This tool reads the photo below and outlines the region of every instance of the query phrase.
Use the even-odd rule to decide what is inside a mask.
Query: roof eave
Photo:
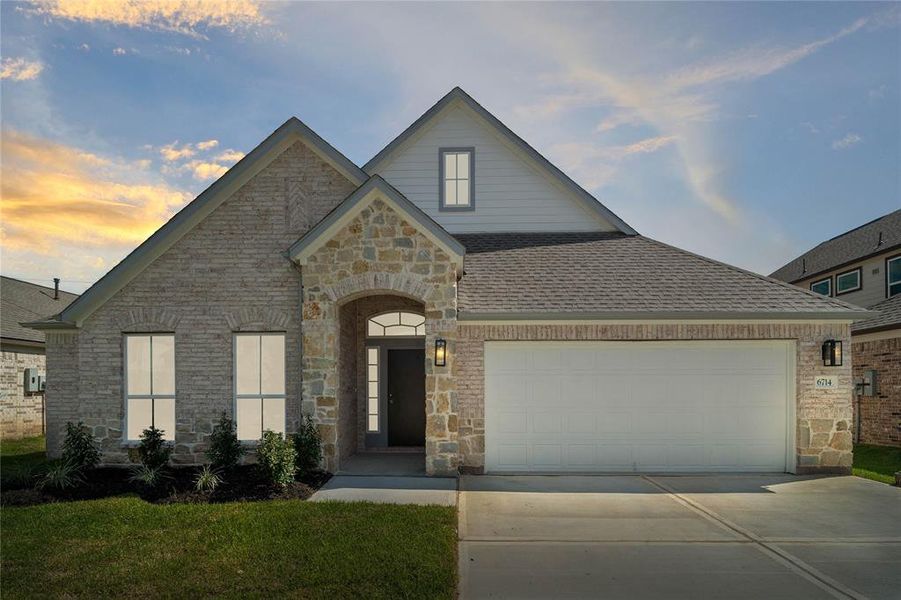
[[[590,320],[607,321],[630,320],[748,320],[771,321],[797,320],[842,321],[850,322],[873,316],[872,311],[805,311],[789,312],[785,311],[771,312],[737,311],[586,311],[548,312],[530,311],[526,312],[504,311],[468,311],[462,308],[457,317],[459,321],[526,321],[557,320]]]
[[[21,326],[40,331],[74,331],[79,329],[75,322],[55,319],[45,319],[40,321],[24,322],[20,323]]]

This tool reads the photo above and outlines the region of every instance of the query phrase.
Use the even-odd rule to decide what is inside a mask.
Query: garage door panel
[[[788,343],[722,342],[490,342],[486,344],[486,470],[491,471],[640,471],[785,470],[789,347]]]

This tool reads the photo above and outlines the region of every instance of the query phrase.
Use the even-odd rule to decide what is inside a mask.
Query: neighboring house
[[[424,447],[426,472],[449,476],[460,472],[735,471],[846,472],[851,468],[851,365],[825,366],[820,349],[831,342],[849,344],[851,321],[870,315],[856,307],[642,237],[457,87],[453,89],[361,169],[294,117],[284,124],[59,315],[31,324],[48,335],[48,443],[51,454],[58,454],[65,421],[85,420],[102,442],[105,463],[124,463],[142,429],[154,423],[175,443],[174,460],[185,463],[203,462],[209,432],[222,412],[236,416],[239,438],[255,441],[265,429],[293,432],[303,414],[311,414],[322,435],[326,466],[335,471],[354,453],[393,447]]]
[[[901,446],[901,209],[824,242],[774,272],[772,277],[870,309],[875,315],[852,324],[851,352],[856,402],[855,437],[862,443]]]
[[[20,325],[24,321],[30,321],[61,311],[78,296],[58,290],[58,279],[53,288],[46,287],[3,276],[0,280],[0,435],[4,439],[17,439],[44,434],[44,394],[42,387],[46,376],[45,361],[45,342],[43,333]]]

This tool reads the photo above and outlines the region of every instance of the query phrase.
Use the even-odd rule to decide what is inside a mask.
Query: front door
[[[425,349],[387,349],[388,446],[409,446],[420,447],[425,445]]]

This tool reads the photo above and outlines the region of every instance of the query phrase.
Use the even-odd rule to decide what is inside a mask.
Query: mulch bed
[[[318,471],[301,478],[284,488],[280,488],[270,485],[257,465],[243,465],[226,474],[220,474],[223,480],[213,492],[198,492],[193,485],[200,467],[171,467],[167,472],[166,480],[155,488],[148,488],[141,484],[129,481],[132,472],[126,468],[97,468],[85,474],[85,484],[65,490],[39,490],[27,487],[8,489],[15,486],[5,485],[0,495],[0,506],[25,506],[46,503],[96,499],[135,493],[146,501],[158,504],[189,503],[210,503],[256,501],[287,499],[306,500],[332,477],[330,472]]]

